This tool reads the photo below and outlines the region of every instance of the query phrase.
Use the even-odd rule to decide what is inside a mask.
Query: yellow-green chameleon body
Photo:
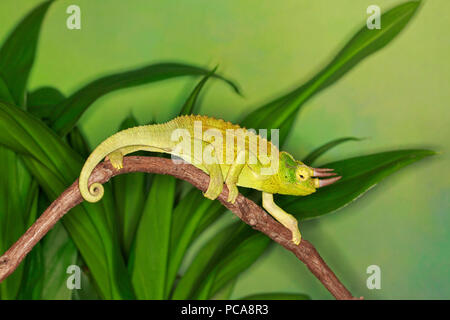
[[[203,196],[213,200],[222,192],[223,184],[227,185],[229,192],[228,201],[234,203],[238,194],[237,185],[262,191],[262,203],[264,208],[278,221],[292,232],[292,241],[296,244],[300,243],[301,237],[296,219],[275,204],[273,200],[273,194],[279,194],[305,196],[315,192],[317,188],[333,183],[341,177],[320,180],[316,177],[332,176],[331,169],[320,169],[312,168],[295,159],[286,152],[279,152],[276,146],[252,131],[222,120],[203,116],[181,116],[163,124],[148,125],[135,127],[118,132],[101,143],[91,154],[83,166],[79,179],[79,187],[82,197],[89,202],[97,202],[102,198],[104,191],[103,186],[96,182],[88,187],[88,180],[96,165],[106,157],[115,169],[123,168],[123,156],[139,150],[168,153],[187,161],[207,173],[210,177],[209,187]],[[201,154],[196,156],[194,149],[200,145],[203,153],[208,152],[215,161],[205,161]],[[273,154],[277,161],[276,169],[270,174],[266,174],[272,163],[267,161]],[[184,149],[180,147],[180,140],[190,138]],[[256,141],[257,151],[250,145]],[[223,139],[219,139],[218,135],[222,135]],[[239,139],[245,143],[239,144]],[[190,151],[187,144],[191,146]]]

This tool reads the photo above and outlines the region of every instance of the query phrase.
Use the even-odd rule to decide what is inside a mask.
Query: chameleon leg
[[[208,188],[204,194],[205,197],[212,200],[216,199],[220,194],[222,192],[223,186],[224,181],[223,180],[222,172],[219,165],[217,164],[203,164],[203,165],[207,171],[210,177],[210,181],[208,187]]]
[[[197,155],[194,151],[193,156],[196,161],[201,163],[201,165],[206,171],[210,177],[209,185],[207,191],[203,195],[207,198],[213,200],[219,196],[223,189],[223,185],[224,181],[220,165],[218,160],[214,163],[206,163],[203,159],[203,154]],[[210,146],[211,144],[205,141],[201,141],[204,151],[206,146]],[[217,159],[217,154],[215,150],[212,151]],[[198,159],[196,158],[202,156],[202,159]]]
[[[262,194],[262,204],[264,208],[271,215],[279,222],[284,226],[290,230],[292,234],[292,241],[297,245],[299,245],[301,240],[301,235],[298,227],[298,223],[295,217],[287,213],[282,209],[275,204],[273,200],[273,194],[264,192]]]
[[[239,176],[242,171],[242,170],[246,164],[245,163],[245,155],[246,155],[245,151],[242,151],[238,153],[238,154],[235,161],[234,162],[231,166],[227,174],[225,181],[229,191],[229,193],[227,201],[231,203],[234,203],[237,197],[239,192],[237,187],[236,184],[238,182]]]

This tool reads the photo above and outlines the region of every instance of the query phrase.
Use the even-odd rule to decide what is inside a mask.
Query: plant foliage
[[[114,178],[106,187],[104,199],[96,204],[83,203],[75,208],[36,246],[17,270],[0,285],[0,299],[61,299],[84,298],[125,299],[209,299],[219,295],[227,299],[238,276],[247,269],[264,253],[271,243],[269,239],[240,222],[229,223],[203,243],[182,273],[181,267],[195,241],[216,222],[225,210],[218,202],[205,199],[199,190],[192,189],[180,192],[187,187],[172,177],[135,173]],[[183,76],[203,76],[180,107],[179,114],[193,114],[206,82],[217,79],[229,85],[238,94],[239,90],[235,83],[213,70],[187,64],[173,63],[158,63],[99,78],[66,97],[56,87],[44,87],[30,92],[27,88],[27,80],[33,66],[40,30],[46,13],[53,1],[46,1],[30,12],[13,30],[0,49],[0,157],[3,161],[0,184],[0,251],[5,251],[35,220],[38,214],[76,179],[90,150],[82,133],[77,126],[80,117],[98,98],[113,91]],[[371,31],[364,27],[351,38],[326,67],[299,87],[256,109],[240,121],[243,126],[257,128],[280,128],[283,143],[294,124],[295,115],[308,100],[337,81],[361,61],[390,43],[408,23],[418,8],[420,1],[409,1],[395,7],[383,14],[383,29]],[[316,218],[349,204],[383,179],[406,165],[433,154],[427,150],[397,150],[361,156],[326,164],[344,176],[339,182],[308,197],[281,197],[282,206],[302,219]],[[83,276],[91,290],[75,296],[65,287],[66,265],[83,263]],[[331,141],[311,152],[304,160],[310,164],[328,150],[354,138],[342,138]],[[310,299],[304,294],[269,293],[249,296],[245,299]],[[118,130],[138,125],[138,121],[129,115]]]

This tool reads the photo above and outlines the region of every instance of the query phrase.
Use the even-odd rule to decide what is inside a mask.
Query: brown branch
[[[221,203],[251,227],[264,233],[269,237],[297,256],[322,283],[336,299],[355,299],[344,286],[320,256],[312,244],[306,240],[302,240],[298,247],[291,240],[291,232],[269,216],[263,209],[253,202],[240,194],[234,204],[227,202],[228,190],[225,186],[223,191],[218,199]],[[16,243],[0,257],[0,282],[10,275],[18,266],[29,252],[56,223],[72,208],[81,203],[83,199],[79,191],[77,180],[56,199]],[[171,175],[175,177],[186,181],[205,193],[209,183],[209,176],[190,164],[176,164],[169,159],[154,157],[145,157],[133,156],[124,158],[124,167],[120,170],[115,170],[108,161],[100,163],[96,168],[91,176],[89,183],[96,182],[104,183],[117,175],[137,171],[142,172]]]

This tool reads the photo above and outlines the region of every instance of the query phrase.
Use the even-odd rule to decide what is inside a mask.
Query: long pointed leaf
[[[172,217],[172,213],[175,190],[175,178],[169,176],[159,175],[154,177],[151,188],[136,235],[136,242],[133,248],[131,273],[133,286],[138,299],[166,299],[166,288],[167,266],[169,257],[170,233]]]
[[[42,87],[33,91],[27,95],[27,110],[32,114],[39,118],[45,122],[49,121],[49,119],[55,110],[55,106],[61,103],[65,98],[63,94],[57,89],[52,87]]]
[[[5,81],[4,81],[2,76],[0,74],[0,101],[3,101],[9,103],[14,104],[14,98],[13,98],[9,89]]]
[[[92,103],[102,96],[112,91],[135,86],[182,76],[193,75],[204,75],[210,72],[205,69],[184,64],[170,63],[161,63],[148,66],[134,70],[111,75],[95,80],[77,91],[60,104],[55,111],[52,118],[53,123],[52,128],[61,135],[65,135],[76,123],[81,116]],[[213,76],[223,80],[233,87],[235,91],[240,92],[234,83],[218,75]]]
[[[243,235],[240,235],[232,245],[224,250],[224,255],[220,258],[220,262],[216,266],[217,271],[213,276],[212,284],[206,298],[210,298],[235,279],[243,272],[249,268],[266,250],[271,243],[271,240],[265,235],[256,231],[245,225],[246,230]],[[237,223],[243,224],[241,221]]]
[[[187,115],[192,114],[194,113],[194,109],[200,93],[206,83],[211,76],[213,76],[217,68],[217,67],[210,72],[202,78],[191,93],[190,95],[183,106],[179,114],[180,115]]]
[[[135,238],[138,224],[142,214],[145,201],[145,191],[148,175],[144,173],[137,172],[119,176],[112,181],[114,193],[114,198],[116,206],[116,211],[118,219],[118,226],[121,244],[125,257],[128,257],[132,244]],[[122,123],[119,129],[122,130],[139,125],[134,117],[130,115]]]
[[[26,85],[34,61],[39,33],[45,15],[52,1],[46,1],[37,7],[32,11],[19,23],[6,40],[0,50],[0,75],[6,83],[13,98],[15,103],[20,106],[24,105]]]
[[[3,147],[0,147],[0,157],[2,160],[2,165],[0,169],[1,178],[0,183],[0,250],[3,252],[7,250],[21,235],[25,231],[24,208],[19,197],[19,195],[23,195],[23,191],[27,191],[27,187],[20,191],[18,175],[18,168],[17,155],[13,152]],[[15,299],[19,291],[24,270],[23,265],[17,269],[19,270],[0,284],[0,299]]]
[[[341,138],[333,140],[321,146],[314,150],[305,157],[302,161],[307,164],[310,165],[316,161],[318,157],[322,155],[326,152],[342,143],[349,141],[359,141],[363,139],[352,137],[343,137],[345,138]]]
[[[210,209],[213,201],[204,198],[204,196],[197,189],[193,189],[188,192],[178,204],[174,210],[169,255],[169,263],[168,267],[166,289],[168,293],[170,291],[175,280],[178,271],[188,249],[195,237],[195,233],[202,218]]]
[[[171,299],[179,300],[192,299],[204,280],[206,276],[211,270],[213,265],[227,241],[236,231],[236,226],[233,224],[226,227],[220,232],[218,233],[201,248],[176,286]]]
[[[84,158],[88,157],[91,151],[88,144],[86,139],[81,131],[78,126],[75,126],[69,133],[67,137],[68,143],[73,150],[75,151]]]
[[[39,5],[26,16],[14,29],[0,48],[0,100],[22,106],[25,106],[25,92],[28,79],[35,57],[38,38],[43,19],[52,1],[48,1]],[[4,251],[3,245],[9,246],[25,231],[30,221],[34,219],[36,214],[37,192],[37,185],[31,181],[31,176],[24,167],[19,158],[11,151],[1,147],[4,163],[2,167],[5,172],[2,176],[2,183],[11,193],[3,198],[1,202],[5,203],[8,209],[5,213],[9,221],[3,221],[2,225],[9,230],[2,230],[1,235],[6,242],[0,241]],[[40,250],[38,246],[25,260],[18,270],[0,286],[3,292],[2,298],[12,298],[16,293],[11,290],[17,290],[23,273],[23,282],[28,283],[32,290],[21,290],[19,298],[34,297],[40,298],[39,284],[30,278],[39,275],[37,269]],[[7,287],[8,297],[4,294]],[[24,185],[22,177],[27,180]],[[13,179],[6,179],[6,177],[13,177]],[[19,232],[12,238],[15,232]],[[2,127],[2,131],[7,129]],[[30,272],[31,268],[35,271]]]
[[[296,215],[299,219],[304,220],[314,218],[334,211],[345,206],[358,198],[379,182],[388,176],[401,168],[424,158],[435,154],[435,152],[427,150],[401,150],[374,154],[352,158],[331,163],[324,165],[328,168],[332,168],[339,174],[344,177],[334,184],[319,190],[315,193],[306,197],[282,197],[280,204],[284,210]]]
[[[301,220],[310,219],[337,210],[358,198],[377,183],[392,173],[409,164],[434,154],[434,152],[426,150],[404,150],[383,153],[349,159],[327,164],[326,167],[333,168],[345,177],[333,185],[323,189],[319,189],[316,193],[306,197],[283,196],[278,202],[283,209],[290,213],[294,214]],[[244,233],[236,236],[236,242],[231,242],[222,250],[222,254],[218,259],[219,251],[217,248],[214,260],[203,252],[195,258],[201,260],[204,254],[211,261],[217,261],[217,265],[212,268],[206,263],[201,271],[196,270],[197,274],[208,274],[205,276],[196,278],[196,290],[190,293],[190,298],[209,298],[221,289],[259,258],[270,243],[269,239],[260,233]],[[192,271],[186,275],[191,279],[196,272]],[[220,247],[218,243],[215,248]],[[213,239],[212,241],[221,241]]]
[[[280,129],[280,145],[282,145],[286,138],[294,121],[296,114],[303,104],[317,93],[333,84],[364,59],[382,48],[392,41],[405,27],[418,9],[420,1],[408,1],[382,14],[383,28],[370,30],[365,25],[355,35],[340,51],[330,63],[315,76],[304,84],[292,91],[255,110],[245,117],[241,124],[250,128]]]
[[[186,252],[199,230],[199,224],[208,212],[209,216],[214,215],[214,219],[218,217],[219,210],[216,210],[217,204],[210,200],[206,199],[199,190],[191,189],[178,204],[175,210],[171,233],[171,244],[167,278],[166,285],[166,292],[170,292],[180,266]],[[185,115],[192,114],[195,109],[199,95],[208,79],[213,76],[217,68],[216,66],[212,71],[205,75],[195,87],[187,99],[178,115]],[[223,207],[219,205],[221,212],[225,211]]]
[[[75,246],[62,224],[58,223],[46,236],[43,240],[42,247],[42,255],[43,261],[42,265],[45,266],[43,280],[42,296],[39,298],[47,300],[71,300],[73,291],[67,287],[66,282],[68,275],[66,272],[67,268],[71,265],[76,265],[78,254]]]
[[[0,102],[0,125],[5,129],[0,132],[0,143],[22,154],[27,167],[45,191],[49,199],[54,199],[70,185],[78,176],[83,163],[82,158],[71,149],[53,132],[41,122],[18,108]],[[100,203],[94,204],[83,203],[75,208],[63,218],[63,222],[91,271],[102,296],[106,298],[131,297],[130,285],[126,276],[126,271],[123,259],[121,255],[113,218],[112,192],[107,184],[104,198]]]

